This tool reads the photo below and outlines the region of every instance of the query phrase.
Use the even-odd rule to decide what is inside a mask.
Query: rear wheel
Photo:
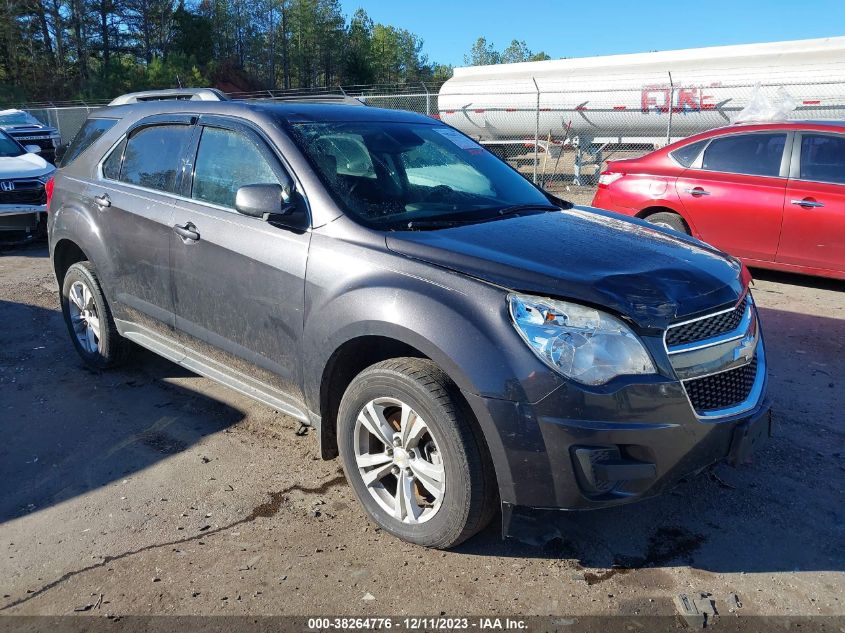
[[[104,369],[118,364],[125,359],[129,349],[128,341],[122,338],[118,332],[109,307],[93,267],[89,261],[74,263],[68,269],[63,282],[61,301],[63,315],[74,346],[85,363],[94,369]]]
[[[645,218],[647,222],[660,226],[664,228],[668,228],[685,234],[690,235],[690,231],[682,217],[676,213],[670,212],[657,212]]]
[[[347,479],[369,516],[385,530],[404,540],[428,547],[445,548],[455,546],[484,528],[495,512],[496,492],[491,463],[472,420],[462,408],[457,397],[457,388],[435,364],[426,359],[400,358],[381,362],[365,370],[352,381],[341,402],[338,423],[339,449]]]

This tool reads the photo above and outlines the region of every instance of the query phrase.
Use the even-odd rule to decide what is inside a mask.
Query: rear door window
[[[205,126],[202,133],[195,162],[193,183],[191,198],[234,209],[236,193],[241,186],[253,184],[280,184],[280,179],[271,165],[269,153],[243,134],[232,130]]]
[[[802,134],[800,164],[800,179],[819,182],[845,184],[845,136],[810,134]]]
[[[96,141],[107,131],[113,127],[118,121],[114,119],[88,119],[83,125],[70,144],[61,161],[60,166],[67,166]]]
[[[705,150],[703,155],[702,168],[711,171],[762,176],[779,176],[787,133],[756,133],[731,135],[712,140]]]
[[[188,125],[165,124],[143,128],[129,137],[125,148],[119,181],[169,193],[176,193],[179,174],[184,164],[184,157],[186,146],[190,138],[193,127]]]

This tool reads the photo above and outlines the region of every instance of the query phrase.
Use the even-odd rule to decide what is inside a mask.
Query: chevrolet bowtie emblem
[[[749,362],[754,356],[755,338],[753,335],[749,335],[740,340],[737,347],[734,350],[734,359],[737,360],[742,359]]]

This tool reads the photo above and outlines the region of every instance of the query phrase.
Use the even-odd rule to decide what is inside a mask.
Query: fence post
[[[420,82],[425,92],[426,96],[426,115],[431,117],[430,97],[430,93],[427,87],[424,82]]]
[[[669,117],[667,126],[666,141],[667,146],[671,141],[672,124],[674,105],[674,85],[671,73],[671,71],[668,71],[670,85],[669,102]]]
[[[540,90],[535,78],[532,76],[532,80],[535,86],[536,92],[536,101],[535,124],[534,147],[533,170],[533,183],[537,184],[538,154],[539,132],[540,104]]]

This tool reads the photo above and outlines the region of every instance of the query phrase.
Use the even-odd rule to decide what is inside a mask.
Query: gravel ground
[[[343,478],[338,462],[320,462],[314,435],[296,436],[297,422],[141,350],[127,368],[100,374],[84,369],[73,350],[57,308],[57,291],[43,246],[0,252],[0,453],[0,609],[2,614],[161,614],[451,614],[502,615],[671,614],[677,592],[711,592],[722,617],[731,615],[730,593],[739,595],[744,615],[845,615],[845,463],[842,406],[845,384],[845,284],[757,271],[756,294],[767,336],[777,435],[749,463],[737,469],[720,466],[684,483],[666,496],[623,508],[545,518],[546,538],[536,544],[501,540],[496,525],[453,552],[429,551],[399,542],[368,523]]]

